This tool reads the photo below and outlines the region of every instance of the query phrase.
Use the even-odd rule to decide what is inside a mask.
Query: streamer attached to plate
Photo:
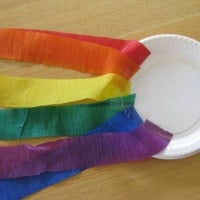
[[[73,136],[82,135],[91,130],[97,127],[112,117],[119,112],[129,107],[134,105],[135,95],[125,96],[107,100],[102,102],[95,103],[89,104],[82,104],[62,106],[44,106],[31,108],[11,109],[6,109],[0,110],[0,139],[3,140],[19,139],[24,138],[47,137],[56,136]]]
[[[130,82],[122,77],[115,74],[107,74],[98,77],[85,79],[72,79],[68,80],[62,79],[50,79],[28,78],[23,78],[15,77],[0,75],[0,107],[32,107],[48,105],[55,105],[62,104],[77,103],[81,101],[93,102],[130,94]]]
[[[62,67],[92,74],[96,75],[100,75],[108,73],[115,73],[128,79],[139,69],[139,65],[135,63],[139,63],[149,54],[148,50],[141,44],[139,48],[133,48],[133,50],[139,49],[139,54],[137,50],[136,55],[141,55],[139,59],[135,61],[129,57],[124,54],[126,54],[132,57],[136,57],[131,49],[135,45],[135,41],[129,44],[122,50],[124,53],[120,52],[120,51],[113,48],[107,46],[68,37],[64,37],[54,33],[50,34],[43,31],[28,31],[17,29],[0,29],[0,44],[2,48],[0,50],[0,58],[39,63],[53,66]],[[142,52],[141,49],[141,45],[142,47]]]
[[[55,172],[67,170],[80,169],[117,163],[140,160],[148,158],[164,149],[167,145],[172,136],[169,132],[165,131],[149,121],[145,121],[139,128],[130,132],[112,133],[97,134],[93,135],[75,137],[42,144],[36,146],[26,145],[20,145],[0,148],[0,178],[4,179],[7,178],[13,178],[37,175],[46,172]]]

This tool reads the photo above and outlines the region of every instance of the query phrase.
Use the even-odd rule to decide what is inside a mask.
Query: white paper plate
[[[151,50],[151,54],[142,65],[140,70],[132,79],[132,92],[136,93],[136,98],[135,107],[143,119],[143,120],[148,119],[164,129],[173,133],[173,137],[167,148],[155,156],[156,158],[167,159],[174,159],[186,157],[194,154],[200,151],[200,43],[190,38],[178,35],[165,34],[167,35],[158,35],[146,38],[140,41]]]

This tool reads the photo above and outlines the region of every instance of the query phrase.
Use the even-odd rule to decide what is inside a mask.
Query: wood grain
[[[78,0],[37,0],[33,1],[21,0],[8,0],[4,1],[0,1],[0,21],[1,27],[18,27],[53,30],[93,35],[105,36],[128,39],[134,38],[139,39],[155,34],[170,33],[182,34],[200,40],[200,0],[195,0],[186,1],[182,0],[173,1],[169,0],[162,1],[156,0],[126,0],[122,1],[118,0],[86,0],[82,1]],[[128,163],[89,169],[74,177],[34,194],[26,199],[40,200],[38,199],[65,200],[98,200],[102,199],[111,200],[130,200],[143,199],[182,200],[187,199],[196,200],[200,199],[200,154],[186,159],[170,161],[158,160],[153,158],[142,162]],[[0,73],[18,76],[40,77],[47,78],[64,78],[89,77],[90,75],[67,70],[38,65],[0,60]],[[1,141],[0,145],[18,144],[20,141],[13,141],[12,143]],[[44,142],[44,140],[35,139],[37,140],[27,142],[34,144]]]

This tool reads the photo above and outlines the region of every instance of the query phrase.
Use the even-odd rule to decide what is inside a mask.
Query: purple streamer
[[[138,129],[125,133],[109,133],[75,137],[41,144],[36,146],[27,145],[23,145],[4,147],[0,147],[0,178],[13,178],[37,175],[46,172],[51,172],[87,168],[91,167],[131,161],[140,160],[148,158],[164,149],[168,144],[172,136],[169,132],[163,130],[149,121],[146,120]]]

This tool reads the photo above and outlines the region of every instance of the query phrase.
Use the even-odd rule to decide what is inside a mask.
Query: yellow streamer
[[[15,77],[0,75],[0,107],[33,107],[45,105],[53,105],[62,104],[77,103],[81,101],[92,102],[104,100],[106,99],[130,94],[130,82],[122,77],[118,75],[114,74],[108,74],[93,78],[83,79],[68,79],[70,80],[62,79],[49,79],[27,78]]]

